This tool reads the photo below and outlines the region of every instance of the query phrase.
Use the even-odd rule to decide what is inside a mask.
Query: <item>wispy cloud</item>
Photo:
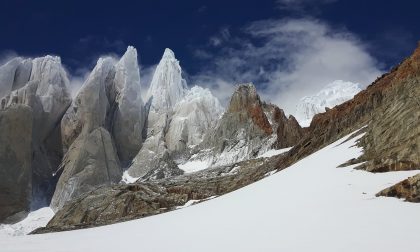
[[[17,57],[17,53],[15,51],[9,50],[5,50],[0,52],[0,66],[4,65],[6,63],[10,60],[15,57]]]
[[[231,35],[229,27],[223,27],[217,34],[209,38],[209,44],[214,47],[218,47],[225,43],[229,41],[231,37]]]
[[[232,37],[212,58],[203,70],[191,78],[194,82],[210,88],[225,104],[235,84],[246,82],[254,82],[265,100],[278,104],[289,113],[294,113],[296,104],[301,97],[315,93],[327,84],[339,79],[359,83],[366,85],[375,79],[381,72],[375,59],[368,53],[364,44],[355,36],[344,29],[334,28],[326,23],[313,18],[265,20],[252,23],[243,29],[244,35],[239,38]]]
[[[157,64],[149,66],[140,66],[140,70],[141,88],[142,88],[141,93],[143,101],[146,102],[146,98],[148,89],[150,85],[154,73],[157,66]]]
[[[320,6],[338,1],[339,0],[276,0],[276,5],[278,9],[283,10],[300,13],[312,12],[319,12],[320,10]]]

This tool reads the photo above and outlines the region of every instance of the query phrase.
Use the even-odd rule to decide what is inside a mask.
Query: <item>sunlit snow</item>
[[[345,142],[344,138],[305,158],[288,168],[250,185],[236,191],[190,207],[146,218],[102,227],[50,234],[0,238],[0,247],[2,251],[103,251],[130,251],[134,249],[144,251],[318,251],[326,252],[365,251],[417,251],[420,238],[420,204],[409,203],[395,198],[375,197],[377,192],[420,171],[392,172],[375,174],[353,169],[353,167],[336,168],[341,164],[352,158],[358,157],[363,150],[355,146],[355,139]]]
[[[44,227],[49,221],[53,217],[54,213],[51,208],[45,207],[29,213],[27,217],[21,221],[17,223],[8,225],[9,224],[0,224],[0,237],[5,235],[16,236],[24,235],[29,233],[35,229],[40,227]],[[1,251],[1,246],[0,249]]]

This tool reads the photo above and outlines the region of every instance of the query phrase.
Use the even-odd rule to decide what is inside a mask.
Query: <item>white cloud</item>
[[[148,66],[142,67],[144,66],[140,66],[140,75],[141,89],[142,87],[141,94],[142,98],[145,103],[148,89],[150,85],[154,73],[157,66],[157,64],[154,65]]]
[[[17,53],[11,50],[4,50],[6,51],[1,51],[0,54],[0,66],[4,65],[5,64],[13,58],[16,57],[18,57]]]
[[[89,68],[78,68],[75,72],[71,74],[67,71],[68,73],[70,83],[69,87],[72,98],[75,98],[79,91],[82,86],[89,75],[91,70],[87,69]]]
[[[367,51],[364,45],[354,35],[343,29],[333,28],[329,25],[317,19],[304,18],[300,19],[265,20],[252,23],[244,29],[247,38],[231,38],[230,43],[221,49],[213,58],[211,63],[192,79],[197,83],[211,88],[225,105],[235,83],[254,82],[263,98],[276,104],[285,109],[289,113],[293,113],[298,100],[303,96],[315,93],[327,84],[339,79],[367,85],[381,74],[376,61]]]
[[[216,35],[212,36],[209,40],[209,44],[214,47],[218,47],[222,45],[224,43],[230,40],[231,36],[230,30],[229,27],[223,27]]]

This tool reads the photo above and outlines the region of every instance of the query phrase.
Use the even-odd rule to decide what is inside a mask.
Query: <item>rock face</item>
[[[58,173],[62,171],[51,205],[56,210],[63,206],[65,202],[83,193],[105,184],[120,182],[122,174],[119,160],[124,164],[129,164],[142,146],[142,135],[145,118],[145,108],[141,97],[139,67],[137,61],[137,51],[132,47],[128,47],[127,51],[118,62],[111,58],[102,58],[98,60],[97,64],[82,87],[71,106],[64,115],[61,125],[61,133],[65,147],[68,151],[60,167]],[[94,148],[94,144],[101,144]],[[107,177],[103,177],[106,172]]]
[[[32,65],[32,59],[23,59],[19,57],[18,58],[14,58],[2,66],[0,68],[0,83],[3,85],[0,85],[0,99],[10,94],[11,91],[21,88],[25,84],[29,81],[31,73]]]
[[[298,143],[305,133],[305,130],[301,128],[301,127],[295,118],[291,115],[287,118],[283,110],[272,104],[264,104],[263,108],[266,115],[269,121],[272,126],[274,132],[277,136],[276,142],[274,143],[274,147],[278,149],[284,148],[291,147]]]
[[[29,59],[25,59],[18,58],[14,59],[1,68],[0,73],[0,79],[4,80],[2,86],[6,88],[2,94],[6,94],[1,101],[1,109],[6,109],[17,104],[23,104],[32,107],[32,147],[33,157],[31,162],[32,172],[33,205],[44,204],[49,201],[54,189],[55,184],[53,174],[62,157],[60,136],[57,127],[65,111],[71,103],[71,97],[68,88],[69,83],[66,72],[61,64],[60,57],[46,56],[41,58]],[[6,75],[10,77],[5,78]]]
[[[101,58],[91,73],[62,119],[61,126],[61,133],[64,147],[67,150],[76,138],[81,134],[86,135],[96,128],[106,124],[106,117],[110,106],[108,101],[107,90],[109,90],[112,83],[115,72],[113,68],[115,61],[111,58]]]
[[[63,159],[63,171],[58,182],[57,187],[51,202],[51,206],[54,210],[58,210],[63,206],[65,202],[82,194],[93,190],[102,185],[108,185],[118,183],[121,179],[122,171],[119,165],[119,161],[109,132],[104,129],[99,127],[85,137],[81,135],[73,143]]]
[[[170,156],[170,152],[167,148],[165,139],[166,133],[172,118],[173,108],[177,102],[181,100],[187,91],[186,82],[182,77],[182,73],[180,65],[173,52],[169,49],[165,49],[163,56],[157,67],[153,76],[151,84],[148,91],[148,100],[147,105],[148,109],[147,126],[146,130],[147,136],[143,146],[134,159],[132,164],[127,171],[130,176],[139,178],[141,177],[146,178],[150,177],[157,178],[172,176],[182,174],[182,172],[177,166]]]
[[[223,113],[223,109],[220,104],[217,98],[213,96],[210,90],[195,86],[186,93],[185,97],[176,104],[173,111],[172,119],[168,128],[165,138],[168,148],[172,153],[177,152],[182,152],[201,143],[207,130],[214,127],[221,114]]]
[[[323,89],[316,94],[312,96],[306,96],[301,99],[299,104],[297,105],[295,115],[301,126],[306,127],[310,125],[312,119],[316,114],[320,113],[325,112],[326,108],[331,108],[342,103],[351,99],[358,93],[362,90],[359,84],[354,83],[350,82],[346,82],[341,80],[336,80],[323,88]]]
[[[112,127],[112,131],[119,156],[122,162],[127,163],[133,159],[141,148],[143,128],[145,123],[146,113],[141,95],[140,76],[139,68],[137,60],[137,51],[132,47],[128,47],[127,51],[121,59],[115,66],[116,70],[114,82],[114,99],[117,106],[115,113]]]
[[[32,144],[32,112],[31,108],[25,105],[14,105],[5,110],[0,110],[0,193],[0,223],[15,222],[25,217],[29,210],[30,206],[32,190],[32,171],[31,167],[32,153],[31,142]]]
[[[74,101],[64,116],[61,125],[61,129],[64,146],[67,149],[80,134],[84,135],[99,127],[104,127],[110,132],[112,132],[116,143],[118,154],[123,162],[129,162],[141,148],[142,140],[142,133],[144,125],[145,115],[144,105],[141,96],[139,69],[137,61],[137,52],[133,47],[129,47],[121,59],[117,62],[113,59],[108,57],[99,59],[97,64],[77,95]]]
[[[260,152],[264,152],[270,148],[276,139],[273,129],[264,111],[264,105],[261,101],[253,84],[243,84],[238,86],[231,98],[228,109],[223,115],[215,127],[206,134],[202,143],[198,146],[199,152],[193,156],[193,159],[205,160],[209,166],[214,165],[221,165],[234,163],[238,161],[256,157]]]

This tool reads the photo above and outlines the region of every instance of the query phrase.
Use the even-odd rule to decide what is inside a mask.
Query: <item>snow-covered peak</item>
[[[167,111],[173,108],[174,105],[183,98],[185,94],[187,89],[186,82],[182,77],[182,70],[179,64],[179,62],[175,57],[174,53],[169,49],[165,49],[163,56],[158,65],[153,76],[150,87],[149,88],[147,97],[151,100],[151,109],[158,111]]]
[[[355,83],[341,80],[336,80],[326,86],[316,94],[312,96],[306,96],[300,99],[300,103],[297,105],[295,114],[296,118],[301,126],[305,127],[309,126],[314,115],[320,113],[325,112],[325,107],[331,108],[353,98],[355,94],[359,93],[362,90],[360,84]]]
[[[140,74],[137,57],[137,51],[133,46],[129,46],[124,54],[116,65],[115,87],[119,92],[123,89],[131,89],[126,91],[134,92],[131,96],[134,98],[141,100]],[[125,92],[125,95],[131,95]]]
[[[134,47],[129,46],[126,52],[120,60],[115,66],[116,70],[114,81],[114,88],[117,94],[116,100],[118,104],[118,110],[115,115],[114,122],[113,132],[119,156],[121,161],[126,162],[133,158],[140,149],[142,141],[142,134],[145,118],[146,116],[143,101],[141,95],[140,74],[137,57],[137,51]]]
[[[167,48],[165,50],[162,58],[169,59],[173,59],[177,60],[175,59],[175,55],[174,53],[171,49]]]

